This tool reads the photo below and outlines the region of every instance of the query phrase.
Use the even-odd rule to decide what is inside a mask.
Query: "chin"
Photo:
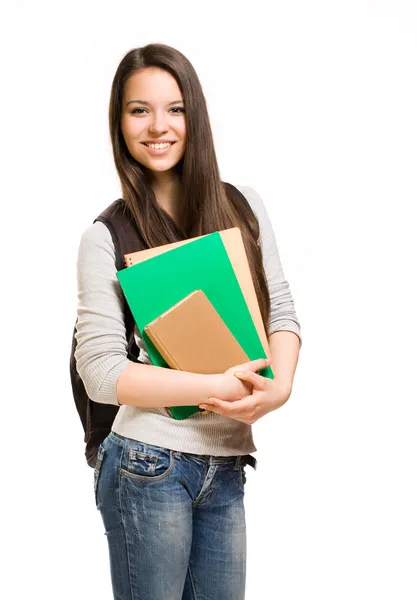
[[[148,162],[146,166],[150,169],[158,171],[161,170],[163,171],[172,169],[177,165],[179,161],[169,161],[162,163],[162,161],[158,163],[158,162],[155,161],[155,163],[151,162]]]

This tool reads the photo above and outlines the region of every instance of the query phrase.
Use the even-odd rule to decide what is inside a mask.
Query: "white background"
[[[106,537],[92,494],[93,472],[85,463],[82,430],[72,397],[69,376],[69,355],[77,304],[76,259],[80,236],[98,214],[121,194],[108,142],[107,113],[111,82],[119,61],[128,50],[154,41],[169,44],[183,52],[195,66],[207,98],[222,180],[255,188],[261,195],[269,213],[302,328],[303,342],[291,397],[285,406],[254,424],[258,471],[247,468],[246,505],[248,536],[247,600],[417,599],[416,444],[416,222],[413,213],[417,200],[417,9],[413,0],[308,1],[150,2],[26,2],[14,0],[1,2],[1,49],[2,327],[2,546],[2,596],[8,599],[108,600],[112,599]]]

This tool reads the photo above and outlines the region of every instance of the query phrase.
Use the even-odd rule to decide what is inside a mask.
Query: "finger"
[[[247,370],[245,371],[237,371],[233,374],[240,380],[244,380],[252,384],[255,389],[259,390],[264,391],[269,380],[262,376],[252,371]]]
[[[248,411],[251,411],[251,406],[246,406],[238,411],[236,410],[230,410],[231,405],[229,403],[216,399],[216,404],[219,404],[219,406],[211,405],[200,405],[200,407],[206,406],[209,410],[205,412],[212,412],[217,414],[223,416],[240,421],[247,424],[252,424],[251,417],[247,415]],[[236,402],[232,405],[235,406]],[[222,407],[219,407],[221,403]]]
[[[242,365],[242,369],[239,370],[246,370],[257,371],[261,369],[265,368],[271,364],[273,360],[266,358],[262,358],[251,361],[247,363]]]
[[[199,407],[224,416],[230,416],[238,414],[252,408],[251,396],[247,396],[246,398],[232,402],[224,401],[217,398],[211,398],[203,404],[199,405]]]

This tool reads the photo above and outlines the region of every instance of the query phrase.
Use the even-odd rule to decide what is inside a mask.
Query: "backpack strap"
[[[106,225],[110,232],[114,244],[116,268],[118,271],[126,267],[124,260],[124,255],[128,253],[145,249],[147,247],[135,224],[134,218],[123,199],[118,199],[106,208],[94,221],[99,221]],[[135,322],[129,306],[123,294],[125,324],[127,340],[128,344],[127,348],[128,358],[137,362],[140,351],[134,339],[134,330]]]
[[[127,205],[122,199],[118,199],[105,209],[94,221],[99,221],[104,223],[108,228],[112,237],[115,249],[117,270],[125,269],[124,256],[125,254],[145,249],[146,245],[142,237],[138,231],[133,217]]]
[[[225,185],[225,190],[227,195],[229,199],[235,199],[240,198],[238,199],[242,201],[245,208],[250,208],[250,206],[247,200],[243,194],[234,186],[231,183],[227,182],[223,182],[224,187]]]
[[[251,216],[255,216],[256,223],[258,220],[250,204],[246,198],[241,191],[231,184],[227,182],[223,182],[228,199],[232,201],[236,209],[242,217],[245,222],[249,225],[252,222],[248,219],[249,215]],[[257,237],[257,241],[259,241],[259,228],[253,232]]]

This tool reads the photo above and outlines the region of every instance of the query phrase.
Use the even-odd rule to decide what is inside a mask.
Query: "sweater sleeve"
[[[116,275],[115,252],[113,241],[109,230],[103,223],[96,221],[82,234],[79,246],[77,264],[78,298],[75,357],[77,370],[83,382],[89,397],[95,402],[118,405],[116,393],[116,383],[119,376],[130,362],[127,356],[127,343],[123,309],[123,293]]]
[[[271,303],[271,310],[269,323],[269,327],[267,333],[268,337],[276,331],[286,330],[294,332],[300,339],[300,349],[302,345],[301,327],[297,317],[289,284],[285,277],[273,229],[268,215],[266,209],[260,196],[254,189],[247,186],[236,186],[243,194],[251,206],[258,219],[260,227],[260,239],[263,256],[263,263],[267,279]]]

